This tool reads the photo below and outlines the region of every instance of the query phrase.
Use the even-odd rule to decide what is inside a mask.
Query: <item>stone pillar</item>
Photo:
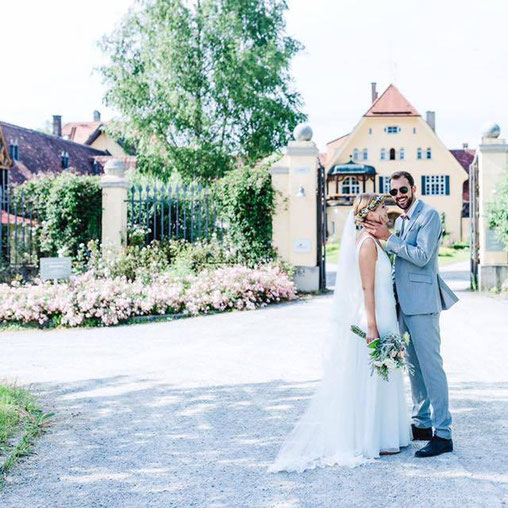
[[[270,171],[272,175],[272,182],[277,194],[277,205],[273,220],[273,244],[282,258],[296,266],[295,283],[300,291],[317,291],[319,287],[319,268],[317,264],[317,193],[318,149],[312,140],[312,129],[307,125],[298,125],[294,132],[295,140],[290,142],[286,149],[283,158],[273,165]]]
[[[478,281],[480,290],[489,290],[495,287],[499,288],[508,277],[508,250],[497,238],[494,231],[488,228],[488,207],[495,197],[497,188],[508,171],[508,144],[505,139],[499,138],[500,130],[496,123],[487,127],[484,131],[477,155],[478,163],[478,184],[479,194],[478,198],[479,220],[479,260]]]
[[[125,177],[125,164],[122,160],[116,159],[111,159],[106,164],[104,168],[105,175],[100,179],[100,186],[102,190],[102,246],[117,249],[125,245],[127,233],[127,193],[130,183]]]

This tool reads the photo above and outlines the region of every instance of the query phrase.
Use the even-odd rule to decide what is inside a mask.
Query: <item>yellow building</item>
[[[106,124],[101,119],[100,111],[94,111],[93,117],[93,121],[75,122],[66,123],[63,128],[58,126],[58,122],[61,122],[61,116],[54,116],[54,135],[59,136],[58,131],[60,128],[62,138],[90,146],[94,148],[108,153],[115,158],[123,158],[128,156],[124,149],[117,140],[113,139],[106,131]]]
[[[414,177],[418,196],[443,214],[447,241],[452,242],[461,240],[463,236],[462,226],[463,184],[468,177],[462,166],[440,140],[435,131],[435,113],[428,110],[426,121],[394,85],[390,85],[379,98],[373,83],[372,96],[373,104],[350,133],[328,143],[325,164],[327,179],[327,211],[328,233],[330,240],[340,239],[343,225],[355,196],[362,192],[376,192],[387,193],[389,189],[389,177],[393,172],[402,170],[410,172]],[[401,211],[389,200],[389,215],[392,224]]]

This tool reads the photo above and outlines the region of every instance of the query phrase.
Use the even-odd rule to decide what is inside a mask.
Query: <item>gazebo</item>
[[[343,164],[336,164],[329,169],[327,176],[327,191],[328,199],[345,204],[351,204],[357,194],[362,192],[366,192],[366,182],[372,179],[373,185],[373,192],[377,191],[375,181],[376,170],[373,166],[356,163],[351,160]]]

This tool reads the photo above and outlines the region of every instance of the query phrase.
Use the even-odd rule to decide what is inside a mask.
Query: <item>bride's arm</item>
[[[377,327],[375,309],[375,272],[377,257],[377,249],[375,242],[372,238],[367,238],[360,247],[359,258],[359,265],[367,319],[367,343],[371,342],[380,336]]]

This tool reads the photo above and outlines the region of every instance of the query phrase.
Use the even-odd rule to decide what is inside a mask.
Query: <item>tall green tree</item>
[[[165,177],[176,170],[186,179],[194,178],[213,179],[221,176],[239,162],[251,165],[286,144],[295,125],[307,118],[300,112],[301,96],[294,89],[289,70],[291,59],[302,47],[300,43],[286,34],[284,15],[287,9],[286,0],[141,0],[137,7],[130,10],[116,30],[102,40],[102,48],[109,57],[109,63],[100,69],[108,89],[105,98],[106,103],[119,111],[124,119],[112,127],[117,134],[136,145],[140,169]]]

